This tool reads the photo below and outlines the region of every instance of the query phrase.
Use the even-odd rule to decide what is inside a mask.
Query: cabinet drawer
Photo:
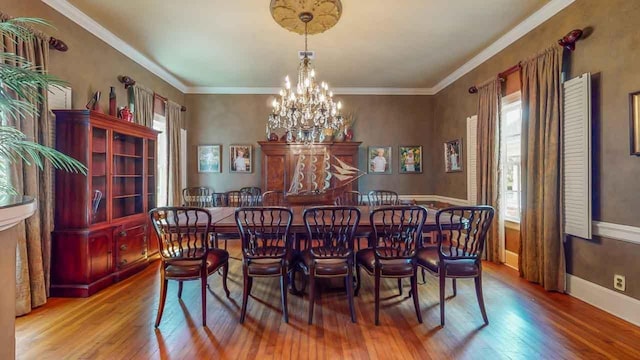
[[[116,230],[115,239],[115,244],[116,264],[119,269],[126,267],[142,259],[145,259],[147,255],[146,232],[146,225],[136,225],[132,227],[123,227]]]

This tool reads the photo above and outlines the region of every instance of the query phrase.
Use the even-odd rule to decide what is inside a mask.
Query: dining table
[[[211,231],[217,234],[234,235],[240,236],[235,219],[235,215],[236,207],[212,207],[207,209],[211,215]],[[305,209],[313,207],[308,205],[285,206],[292,210],[293,215],[291,224],[290,233],[297,239],[305,238],[306,234],[306,227],[304,223],[303,214]],[[360,221],[356,233],[356,237],[364,237],[364,234],[370,234],[373,230],[373,224],[371,223],[370,212],[382,206],[372,206],[364,205],[362,206],[357,206],[361,213]],[[436,214],[439,209],[431,208],[427,208],[427,216],[423,225],[422,233],[430,233],[438,230],[436,222]],[[460,229],[465,220],[461,221],[457,215],[452,218],[441,218],[441,225],[443,229]],[[377,217],[373,219],[375,225],[382,225],[382,217]],[[293,245],[298,248],[298,243]]]

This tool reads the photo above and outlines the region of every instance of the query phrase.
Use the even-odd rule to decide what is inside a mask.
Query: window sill
[[[507,218],[505,218],[505,227],[508,228],[516,230],[520,230],[520,223],[519,219]]]

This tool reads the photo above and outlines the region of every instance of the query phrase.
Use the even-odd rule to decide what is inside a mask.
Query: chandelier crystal
[[[299,15],[300,20],[305,24],[305,52],[298,69],[297,85],[293,87],[288,75],[285,79],[284,88],[280,90],[278,97],[272,103],[272,111],[268,119],[266,128],[267,136],[277,132],[285,132],[287,142],[295,142],[309,144],[324,141],[327,133],[332,133],[341,129],[345,121],[340,113],[342,105],[340,101],[334,102],[333,93],[326,82],[317,82],[315,71],[308,56],[307,45],[307,26],[314,16],[308,12],[304,12]]]

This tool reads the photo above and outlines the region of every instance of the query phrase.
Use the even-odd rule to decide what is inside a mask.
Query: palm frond
[[[76,173],[87,174],[87,167],[79,161],[68,156],[56,150],[29,140],[26,137],[21,131],[9,126],[0,126],[0,159],[5,159],[12,163],[21,158],[27,165],[33,164],[43,169],[45,160],[50,162],[54,168]]]
[[[31,25],[40,25],[50,27],[52,26],[44,19],[38,18],[18,17],[20,18],[15,18],[4,21],[0,21],[0,33],[7,34],[10,38],[14,37],[19,40],[27,40],[32,39],[34,35],[32,31],[29,27]]]
[[[0,53],[0,121],[0,165],[0,172],[5,173],[7,165],[21,160],[27,165],[35,165],[42,169],[47,161],[55,168],[77,173],[87,174],[87,167],[79,161],[56,150],[30,140],[18,129],[4,125],[9,118],[19,119],[28,115],[37,115],[39,107],[45,99],[43,95],[51,86],[58,87],[68,84],[58,79],[19,55],[5,51]],[[0,21],[0,33],[15,41],[31,39],[34,35],[32,30],[28,25],[33,24],[50,26],[45,20],[34,18],[16,18],[5,21]],[[5,176],[0,181],[0,193],[14,194],[17,193]]]
[[[41,89],[47,89],[49,85],[64,86],[66,82],[59,80],[54,76],[46,73],[43,73],[39,67],[32,66],[31,64],[24,64],[17,66],[10,65],[5,63],[0,63],[0,85],[5,86],[16,94],[19,98],[29,99],[35,97],[41,99],[42,97]]]

